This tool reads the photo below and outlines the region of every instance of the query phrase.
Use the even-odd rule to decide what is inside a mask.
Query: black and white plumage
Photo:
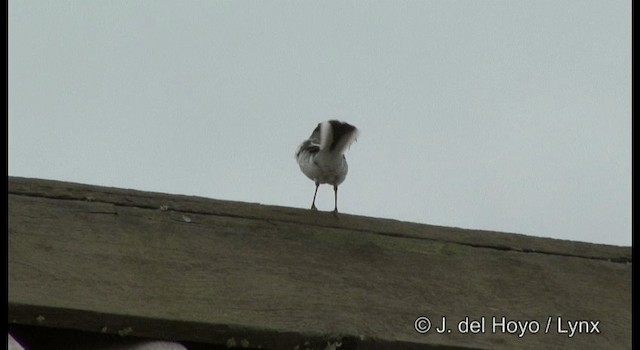
[[[321,123],[314,129],[310,137],[299,146],[296,152],[296,159],[302,172],[315,183],[316,187],[311,208],[312,210],[316,210],[315,201],[319,184],[328,184],[333,185],[334,191],[334,212],[337,213],[337,190],[339,185],[345,180],[348,170],[348,165],[344,154],[349,147],[357,137],[359,132],[356,127],[347,123],[334,120],[330,120]]]

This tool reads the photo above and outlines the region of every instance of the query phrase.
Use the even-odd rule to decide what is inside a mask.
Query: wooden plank
[[[631,247],[624,247],[528,236],[519,234],[438,226],[343,214],[337,219],[329,213],[318,212],[311,216],[308,210],[241,202],[223,201],[199,197],[139,191],[127,189],[111,188],[56,181],[13,177],[9,177],[9,193],[62,199],[75,199],[114,204],[118,206],[128,206],[152,209],[166,208],[175,212],[206,214],[222,216],[250,218],[262,220],[293,222],[317,226],[342,228],[365,232],[373,232],[385,235],[452,242],[478,247],[584,257],[596,259],[626,262],[631,262]]]
[[[358,349],[382,345],[411,348],[441,346],[463,348],[629,348],[631,343],[631,248],[544,239],[503,233],[446,228],[346,215],[335,218],[330,214],[294,209],[38,180],[9,178],[9,322],[28,324],[223,344],[232,339],[245,339],[252,347],[275,348],[339,342],[354,344]],[[514,320],[536,320],[544,328],[535,334],[516,335],[506,333],[460,334],[454,323],[468,316],[477,320],[484,316],[487,329],[492,316]],[[558,315],[564,320],[599,320],[599,334],[578,334],[572,337],[557,332]],[[419,335],[414,329],[414,320],[423,314],[435,321],[446,315],[452,333]],[[549,315],[553,322],[550,333],[542,334]]]

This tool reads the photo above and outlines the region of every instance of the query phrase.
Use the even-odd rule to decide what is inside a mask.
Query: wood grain
[[[127,335],[226,344],[256,348],[285,348],[338,345],[343,348],[484,348],[488,349],[535,348],[631,348],[631,248],[557,240],[505,233],[450,228],[341,214],[337,219],[330,214],[306,210],[23,178],[9,178],[9,322]],[[453,323],[468,317],[475,319],[505,316],[509,320],[539,320],[543,329],[537,334],[493,334],[489,328],[484,334],[460,334]],[[557,335],[557,325],[547,334],[543,334],[547,317],[569,320],[599,320],[599,334]],[[438,322],[445,315],[453,331],[449,334],[417,334],[412,323],[422,314]]]

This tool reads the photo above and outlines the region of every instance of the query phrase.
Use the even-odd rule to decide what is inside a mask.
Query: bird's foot
[[[310,209],[314,211],[317,211],[317,206],[316,208],[315,204],[312,204],[311,208]]]

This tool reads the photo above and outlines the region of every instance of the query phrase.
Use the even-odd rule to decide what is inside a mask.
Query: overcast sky
[[[295,149],[323,119],[344,120],[360,128],[360,136],[347,153],[350,171],[339,192],[340,212],[447,226],[511,232],[536,236],[621,245],[631,245],[631,1],[512,1],[116,1],[9,1],[8,71],[9,175],[50,179],[302,208],[310,207],[315,185],[301,173],[294,158]],[[321,185],[316,203],[320,210],[333,210],[333,189]]]

